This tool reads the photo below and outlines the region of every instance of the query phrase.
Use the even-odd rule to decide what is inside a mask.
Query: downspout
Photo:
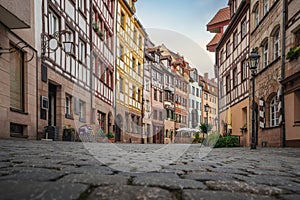
[[[89,27],[90,31],[89,29],[90,35],[89,33],[90,41],[89,39],[90,43],[90,105],[91,109],[90,116],[90,120],[91,124],[95,123],[94,119],[94,115],[97,114],[92,111],[94,111],[93,108],[93,73],[94,69],[93,60],[93,45],[92,30],[93,32],[92,23],[93,19],[92,18],[93,0],[90,0],[90,11],[89,16],[90,14]]]
[[[39,113],[38,115],[39,111],[39,105],[38,101],[39,103],[38,88],[38,54],[36,50],[35,54],[36,52],[36,140],[38,140],[38,127]]]
[[[215,56],[215,69],[217,81],[218,91],[217,90],[218,106],[218,117],[217,130],[219,133],[220,135],[220,91],[221,87],[219,83],[220,83],[219,78],[219,70],[218,55],[218,50],[216,47]]]
[[[286,16],[287,12],[286,7],[286,0],[283,0],[283,4],[282,21],[282,48],[281,62],[282,60],[281,67],[281,81],[284,80],[285,76],[285,58],[286,48],[285,50],[286,43],[285,38],[286,40]],[[281,89],[282,89],[280,98],[281,98],[282,107],[281,111],[282,119],[281,133],[282,139],[282,147],[285,147],[286,145],[286,134],[285,115],[285,111],[284,90],[282,83],[281,84]]]
[[[115,82],[114,87],[114,100],[113,104],[114,112],[114,128],[113,132],[117,131],[116,130],[117,122],[116,124],[117,113],[116,109],[117,105],[117,97],[116,99],[117,91],[117,68],[116,64],[117,58],[117,33],[118,35],[117,29],[118,5],[118,1],[120,0],[115,0],[115,4],[114,9],[115,7],[114,20],[114,54],[114,73],[114,78]],[[119,137],[120,141],[121,139],[121,134]]]

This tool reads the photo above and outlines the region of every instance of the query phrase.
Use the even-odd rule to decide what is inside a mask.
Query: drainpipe
[[[92,18],[93,0],[90,0],[90,12],[89,29],[90,35],[89,33],[90,41],[89,39],[90,43],[90,105],[91,109],[90,116],[90,124],[94,123],[93,119],[96,113],[93,112],[93,72],[94,68],[93,63],[93,45],[92,30],[93,32],[92,24],[93,20]]]
[[[36,140],[38,140],[38,127],[39,113],[38,115],[39,111],[39,102],[38,87],[38,65],[39,67],[38,62],[38,54],[36,50],[35,55],[36,53]]]
[[[115,4],[114,9],[115,7],[114,16],[114,50],[114,78],[115,82],[114,87],[114,100],[113,104],[114,112],[114,128],[113,133],[114,131],[115,133],[117,124],[116,125],[117,111],[116,109],[117,105],[117,97],[116,99],[117,91],[117,68],[116,64],[117,58],[117,33],[118,35],[117,29],[118,5],[118,0],[115,0]],[[120,134],[119,138],[121,141],[121,136]]]
[[[281,67],[281,81],[284,80],[285,76],[285,57],[286,49],[285,51],[286,41],[286,16],[287,12],[286,8],[287,4],[286,5],[286,0],[283,0],[283,4],[282,21],[282,48],[281,62],[282,60]],[[281,82],[281,87],[282,89],[280,98],[281,98],[282,107],[281,111],[282,119],[281,133],[282,139],[282,147],[285,147],[286,145],[286,132],[285,117],[285,113],[284,92],[284,88]]]

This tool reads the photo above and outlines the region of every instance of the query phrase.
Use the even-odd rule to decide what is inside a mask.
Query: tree
[[[201,123],[199,129],[200,127],[200,129],[203,134],[203,138],[204,138],[204,134],[207,134],[212,128],[213,127],[209,124],[203,123]]]

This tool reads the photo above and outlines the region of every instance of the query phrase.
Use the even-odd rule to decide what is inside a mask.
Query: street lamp
[[[208,112],[210,107],[207,102],[204,106],[204,111],[206,112],[207,126],[208,124]]]
[[[255,49],[252,49],[252,50],[249,56],[248,61],[249,69],[251,70],[252,82],[252,136],[251,149],[256,149],[255,132],[255,109],[254,111],[255,105],[255,78],[257,67],[259,61],[260,55],[257,53]]]

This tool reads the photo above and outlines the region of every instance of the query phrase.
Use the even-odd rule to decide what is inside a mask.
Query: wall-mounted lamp
[[[32,52],[32,56],[27,60],[24,62],[30,62],[33,58],[34,57],[34,53],[30,46],[22,41],[18,42],[17,44],[11,45],[14,47],[8,48],[4,48],[0,46],[0,57],[3,54],[8,54],[16,52],[17,50],[21,50],[21,51],[26,48],[29,48]]]
[[[55,52],[58,48],[60,45],[64,49],[65,53],[70,54],[74,53],[73,52],[73,47],[74,45],[72,41],[63,41],[61,44],[60,40],[60,36],[66,34],[71,34],[71,31],[69,30],[64,30],[60,31],[57,31],[52,34],[44,33],[41,34],[41,50],[42,58],[47,52],[47,48],[49,48],[50,52]]]
[[[45,54],[48,53],[53,53],[59,48],[57,47],[62,47],[62,48],[65,52],[68,55],[73,53],[73,47],[74,45],[72,41],[64,41],[61,43],[60,39],[61,35],[67,34],[71,34],[72,32],[69,30],[63,30],[61,31],[57,31],[52,34],[44,33],[41,34],[41,59],[42,63],[41,68],[41,73],[42,71],[41,77],[43,82],[47,82],[48,78],[47,71],[47,67],[44,62],[45,60]]]

